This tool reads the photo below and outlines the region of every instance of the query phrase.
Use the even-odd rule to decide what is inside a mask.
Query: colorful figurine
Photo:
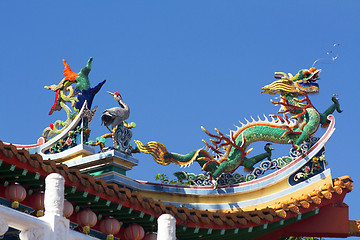
[[[209,152],[204,149],[200,149],[192,152],[186,155],[182,155],[174,153],[169,153],[163,144],[156,142],[150,142],[144,145],[139,141],[135,141],[140,151],[151,154],[156,162],[163,165],[167,165],[172,162],[181,166],[185,166],[197,161],[204,171],[209,173],[213,179],[217,179],[222,173],[229,172],[234,172],[239,166],[243,166],[247,169],[252,169],[255,164],[264,159],[271,157],[271,148],[267,147],[265,153],[249,158],[246,157],[253,149],[247,150],[250,144],[254,142],[261,141],[285,144],[291,144],[296,148],[307,139],[314,135],[320,125],[326,126],[328,122],[327,117],[335,111],[341,112],[338,100],[334,94],[332,98],[333,104],[322,114],[318,112],[309,99],[308,94],[316,93],[320,90],[317,82],[321,70],[313,68],[300,70],[295,76],[281,72],[275,72],[275,78],[280,79],[262,88],[263,93],[268,93],[272,95],[280,94],[280,101],[276,102],[272,101],[273,104],[281,106],[280,111],[274,115],[270,115],[271,121],[265,116],[264,120],[261,119],[249,121],[234,131],[230,131],[230,137],[226,136],[215,128],[217,134],[212,134],[202,127],[203,131],[212,138],[211,145],[203,140],[206,145],[214,152],[216,157],[212,156]]]
[[[49,127],[45,128],[42,135],[45,139],[52,138],[57,135],[63,132],[73,121],[79,113],[79,112],[86,101],[86,108],[91,109],[92,102],[94,97],[98,92],[106,81],[107,80],[102,81],[93,88],[90,87],[89,79],[88,76],[91,70],[91,66],[92,58],[90,58],[87,63],[85,67],[81,69],[80,73],[73,73],[69,66],[64,59],[63,61],[64,69],[63,78],[58,85],[45,86],[46,89],[49,89],[55,92],[55,102],[51,108],[49,115],[50,115],[55,111],[59,111],[64,108],[68,118],[64,121],[60,120],[55,121],[55,123],[51,123]],[[74,109],[74,113],[71,109],[66,103],[71,103],[71,107],[75,108]],[[88,113],[93,116],[96,112],[96,107],[92,112]],[[76,87],[70,86],[76,82]],[[89,119],[89,123],[92,121]]]

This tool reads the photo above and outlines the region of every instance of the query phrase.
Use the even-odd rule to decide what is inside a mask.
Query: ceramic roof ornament
[[[45,88],[51,90],[55,92],[55,99],[54,103],[49,112],[49,116],[55,111],[65,110],[67,117],[66,121],[58,120],[54,122],[56,123],[51,123],[49,127],[45,128],[42,135],[46,139],[51,138],[60,133],[69,126],[78,114],[80,110],[86,101],[86,108],[91,109],[92,102],[94,97],[101,88],[106,81],[105,80],[96,85],[93,89],[90,85],[88,76],[91,70],[91,66],[92,58],[90,58],[87,63],[85,67],[81,69],[80,73],[74,73],[69,66],[65,60],[63,60],[64,70],[64,77],[59,84],[55,85],[45,86]],[[75,88],[71,85],[76,84]],[[68,107],[67,103],[72,104]],[[72,111],[71,106],[73,109]]]
[[[123,101],[121,96],[119,92],[114,92],[116,93],[107,92],[110,94],[114,97],[114,100],[118,103],[120,107],[115,107],[108,109],[104,110],[104,111],[101,117],[102,123],[109,129],[110,133],[111,131],[109,128],[110,124],[112,129],[114,128],[129,118],[130,112],[129,106],[125,103]]]
[[[151,154],[156,162],[163,165],[167,165],[172,162],[182,166],[187,166],[197,160],[202,169],[209,173],[212,179],[218,179],[223,173],[234,172],[240,165],[251,170],[256,163],[266,158],[270,159],[271,155],[271,148],[265,148],[266,152],[249,158],[248,155],[253,149],[248,149],[251,143],[261,141],[285,144],[290,144],[296,149],[300,151],[299,147],[305,140],[314,135],[320,125],[326,126],[329,123],[328,116],[335,111],[341,112],[338,100],[334,94],[332,97],[333,104],[323,113],[318,112],[311,102],[308,95],[319,91],[319,86],[317,82],[321,70],[313,68],[300,70],[295,76],[281,72],[275,72],[275,78],[279,79],[270,84],[263,87],[263,93],[268,93],[272,95],[280,94],[280,101],[276,102],[272,101],[273,105],[280,105],[281,107],[278,113],[270,115],[271,121],[265,115],[263,120],[259,119],[250,121],[246,120],[246,123],[239,127],[234,131],[230,131],[230,135],[226,137],[223,133],[216,129],[217,134],[212,134],[202,127],[203,131],[213,139],[210,139],[212,145],[203,140],[206,146],[214,152],[215,156],[205,149],[200,149],[184,155],[169,153],[163,144],[156,142],[150,142],[144,145],[139,141],[135,141],[140,151]]]
[[[348,206],[343,203],[344,196],[353,189],[352,180],[347,176],[333,179],[324,156],[325,146],[334,131],[335,119],[331,114],[335,111],[342,112],[335,94],[332,98],[333,104],[322,114],[315,109],[308,96],[319,91],[317,82],[320,70],[315,68],[300,70],[296,75],[276,73],[276,81],[262,88],[264,93],[280,96],[280,100],[272,103],[282,106],[280,111],[269,118],[248,121],[228,136],[217,130],[215,135],[202,128],[213,139],[206,145],[212,152],[201,149],[185,155],[169,153],[163,144],[154,142],[143,145],[138,141],[142,151],[152,154],[157,163],[165,165],[173,162],[183,166],[197,161],[207,173],[200,180],[210,184],[201,184],[197,176],[183,172],[181,177],[190,182],[191,186],[153,183],[129,178],[125,173],[138,164],[138,160],[129,154],[133,150],[129,142],[132,134],[129,129],[136,124],[125,122],[129,117],[129,108],[118,92],[111,94],[119,106],[105,110],[102,116],[103,124],[111,131],[98,138],[101,151],[96,154],[93,142],[87,142],[90,131],[88,124],[94,113],[90,110],[93,97],[101,89],[102,83],[91,89],[88,79],[91,63],[91,58],[80,73],[73,73],[64,60],[64,79],[57,85],[48,86],[55,92],[55,103],[51,111],[60,110],[68,103],[74,118],[64,130],[50,139],[34,145],[17,145],[0,142],[0,160],[1,181],[4,186],[0,192],[0,198],[6,198],[5,186],[17,182],[29,193],[16,210],[8,208],[13,200],[2,202],[1,213],[0,232],[5,233],[16,217],[29,220],[25,213],[20,213],[21,209],[44,209],[38,205],[44,190],[46,201],[45,216],[41,218],[52,223],[63,238],[69,239],[70,234],[69,221],[81,227],[83,231],[102,239],[123,238],[123,233],[143,238],[145,232],[155,232],[157,223],[158,239],[214,239],[219,237],[233,239],[278,239],[285,236],[308,236],[343,237],[360,235],[359,221],[349,221]],[[292,147],[289,156],[271,159],[272,149],[269,142],[287,144]],[[29,222],[19,227],[21,238],[42,234],[39,228],[29,228]],[[250,144],[258,141],[265,141],[264,153],[250,157]],[[253,171],[244,177],[227,178],[239,165]],[[328,126],[321,138],[313,136],[320,125]],[[106,138],[114,139],[114,147],[104,147]],[[255,178],[271,168],[277,170],[260,178]],[[219,187],[214,190],[210,177],[215,178]],[[124,223],[123,231],[119,229],[119,221]],[[36,223],[39,219],[31,218]]]
[[[130,143],[132,135],[132,131],[129,129],[136,127],[136,124],[132,122],[129,125],[126,121],[129,117],[130,113],[130,109],[128,105],[123,101],[121,96],[119,92],[111,93],[113,92],[107,92],[114,97],[114,99],[119,105],[119,107],[115,107],[104,110],[102,116],[101,115],[102,124],[104,124],[110,132],[100,137],[95,141],[89,141],[88,144],[94,146],[100,145],[101,151],[105,151],[115,149],[121,152],[129,155],[133,152]],[[113,142],[113,147],[105,147],[105,138],[112,138]],[[111,128],[110,130],[109,125]]]

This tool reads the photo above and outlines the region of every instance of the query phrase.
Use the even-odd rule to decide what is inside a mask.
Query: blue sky
[[[360,131],[357,125],[360,108],[358,104],[360,39],[359,28],[359,1],[156,1],[78,1],[0,1],[0,24],[1,28],[0,49],[1,112],[0,139],[7,142],[26,144],[35,142],[41,136],[42,130],[57,119],[65,119],[65,112],[56,112],[51,116],[47,115],[54,100],[54,93],[42,87],[58,83],[62,78],[62,59],[66,59],[73,71],[78,73],[90,57],[94,58],[90,79],[92,87],[106,78],[106,84],[94,99],[93,106],[98,105],[99,111],[91,125],[93,139],[107,131],[106,127],[100,126],[100,112],[117,104],[106,91],[119,92],[131,109],[130,120],[137,124],[133,138],[144,142],[155,140],[164,143],[170,151],[184,154],[204,146],[200,139],[209,139],[201,130],[200,125],[211,131],[216,127],[225,133],[240,121],[251,116],[275,113],[278,109],[270,103],[270,95],[260,93],[261,87],[272,82],[275,70],[296,74],[299,69],[311,67],[316,58],[324,58],[334,43],[339,43],[339,58],[332,64],[319,64],[315,66],[321,68],[320,93],[310,98],[319,111],[325,110],[331,103],[331,94],[338,93],[344,113],[336,114],[336,131],[327,145],[326,157],[334,177],[349,175],[354,181],[354,190],[344,199],[350,206],[350,219],[360,219],[360,208],[356,200],[360,197],[359,163],[356,149]],[[127,174],[133,178],[152,181],[154,176],[160,171],[168,174],[181,169],[176,166],[163,167],[155,163],[150,156],[139,153],[140,165]],[[287,147],[275,147],[274,157],[287,155]],[[200,167],[193,165],[187,171],[200,173]]]

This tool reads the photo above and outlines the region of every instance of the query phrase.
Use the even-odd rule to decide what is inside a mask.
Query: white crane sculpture
[[[109,129],[109,125],[111,125],[111,129],[113,129],[124,121],[129,118],[130,112],[130,110],[127,104],[125,104],[122,100],[122,98],[119,92],[114,92],[116,93],[107,92],[112,95],[113,95],[115,101],[117,101],[120,106],[121,107],[115,107],[108,109],[104,110],[102,116],[101,115],[102,124],[103,124],[108,128],[111,133],[113,131]]]
[[[120,93],[116,92],[115,93],[107,92],[113,96],[115,101],[117,101],[120,107],[114,107],[109,109],[105,109],[101,117],[102,122],[108,129],[112,135],[114,146],[118,150],[127,154],[131,154],[131,150],[129,146],[132,135],[132,132],[128,129],[132,127],[130,126],[124,125],[124,121],[129,118],[130,112],[128,105],[123,102]],[[111,124],[111,130],[109,127]]]

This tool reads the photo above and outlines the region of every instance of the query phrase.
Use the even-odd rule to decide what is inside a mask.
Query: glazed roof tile
[[[15,165],[19,168],[27,169],[30,172],[39,174],[44,178],[51,173],[60,173],[65,179],[65,186],[72,187],[76,187],[76,191],[86,191],[92,195],[96,195],[105,200],[109,200],[113,203],[117,203],[129,208],[157,217],[164,213],[168,213],[174,216],[177,220],[177,224],[192,227],[198,226],[201,228],[225,229],[242,228],[263,224],[267,222],[272,222],[287,218],[296,216],[299,212],[307,212],[315,208],[335,202],[334,195],[343,195],[341,201],[347,192],[351,191],[353,187],[351,178],[347,176],[333,179],[333,185],[324,185],[321,189],[315,190],[296,199],[292,198],[286,201],[278,203],[275,207],[271,208],[258,209],[253,211],[243,211],[242,209],[232,212],[210,212],[206,210],[189,209],[185,207],[177,207],[172,204],[165,204],[161,201],[146,197],[141,196],[138,192],[124,188],[112,183],[107,183],[102,179],[96,179],[92,176],[87,174],[82,174],[79,170],[69,169],[66,165],[50,160],[43,160],[39,154],[30,154],[25,149],[19,150],[13,145],[6,145],[0,140],[0,159],[3,163]]]

